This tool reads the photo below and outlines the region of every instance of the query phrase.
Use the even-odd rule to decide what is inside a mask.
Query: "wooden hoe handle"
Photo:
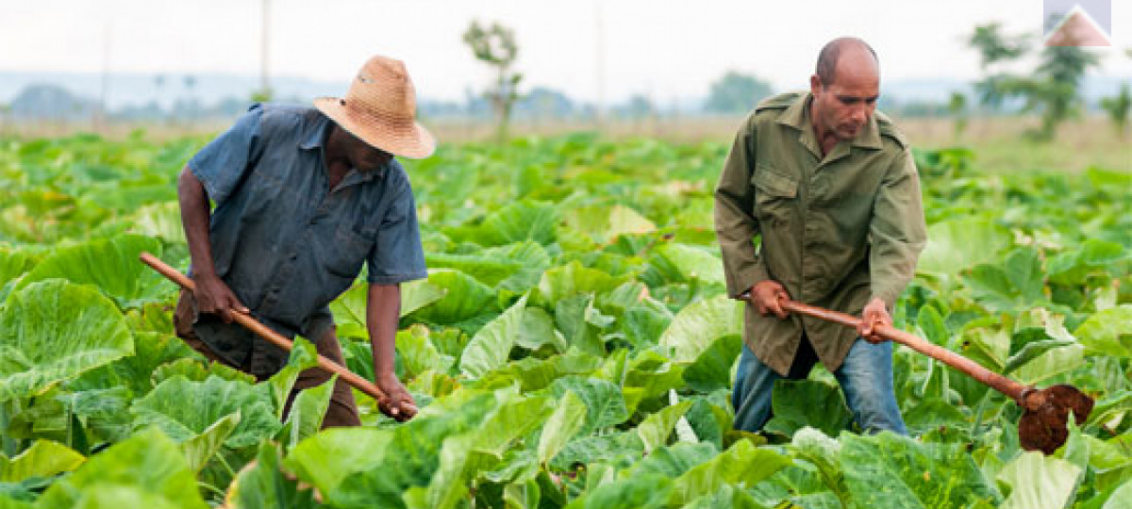
[[[969,359],[912,334],[884,325],[877,325],[875,329],[880,337],[897,342],[946,364],[1005,394],[1024,406],[1025,396],[1033,389],[1009,378],[989,370]],[[780,302],[784,309],[823,320],[856,328],[862,319],[850,315],[800,303],[792,300],[784,300]]]
[[[378,401],[385,401],[385,396],[377,386],[322,355],[318,355],[317,359],[319,368],[330,373],[337,374],[342,380]],[[233,310],[231,314],[236,322],[277,346],[290,352],[294,346],[291,341],[250,316]],[[195,291],[195,285],[192,280],[177,270],[171,267],[149,253],[143,252],[140,256],[140,260],[175,283],[190,291]]]

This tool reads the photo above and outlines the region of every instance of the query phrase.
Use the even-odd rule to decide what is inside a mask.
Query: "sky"
[[[549,86],[586,101],[614,102],[639,93],[661,102],[704,95],[712,82],[729,70],[755,74],[781,89],[805,88],[820,46],[834,37],[853,34],[870,42],[880,56],[883,80],[976,79],[980,74],[978,55],[964,44],[976,24],[1000,21],[1008,33],[1040,33],[1044,24],[1041,0],[864,0],[842,1],[791,0],[770,2],[763,0],[399,0],[269,0],[269,73],[346,83],[369,56],[382,53],[405,61],[421,97],[461,101],[469,90],[481,90],[491,78],[487,67],[475,60],[460,38],[471,20],[497,21],[514,29],[521,49],[516,68],[524,74],[526,86]],[[172,75],[213,72],[259,75],[263,0],[0,0],[0,71],[150,73]],[[1132,77],[1132,59],[1124,51],[1132,45],[1132,0],[1110,0],[1113,48],[1100,48],[1103,76]]]

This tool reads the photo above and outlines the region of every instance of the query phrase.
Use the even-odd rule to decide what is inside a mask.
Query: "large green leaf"
[[[525,295],[502,314],[479,330],[467,345],[460,360],[460,371],[469,377],[477,378],[488,372],[498,368],[508,361],[511,350],[519,336],[527,300]]]
[[[655,449],[666,444],[668,439],[676,425],[678,420],[683,417],[693,404],[693,401],[684,401],[675,405],[669,406],[649,416],[637,427],[637,431],[645,447],[647,453],[651,453]]]
[[[356,283],[329,305],[335,317],[338,337],[347,337],[368,338],[366,311],[367,307],[369,284],[363,281]],[[447,290],[425,280],[415,280],[401,285],[400,289],[401,293],[400,316],[404,317],[445,297]]]
[[[20,482],[35,477],[50,477],[59,473],[73,470],[86,461],[84,457],[70,448],[56,442],[45,440],[37,440],[32,446],[10,460],[0,452],[0,482]]]
[[[480,236],[475,240],[483,245],[496,246],[528,240],[532,240],[542,245],[551,244],[555,239],[555,229],[558,219],[556,208],[552,204],[525,200],[509,204],[489,215],[479,227]]]
[[[875,436],[861,437],[845,433],[841,435],[840,459],[844,476],[855,506],[876,509],[926,509],[940,507],[966,507],[978,501],[997,502],[997,494],[987,482],[962,444],[919,443],[910,438],[885,432]]]
[[[479,316],[494,299],[495,293],[492,289],[464,273],[449,269],[438,269],[430,271],[428,282],[432,285],[443,290],[444,294],[443,298],[414,312],[410,316],[423,321],[439,324],[453,324]]]
[[[709,393],[716,390],[731,388],[731,368],[741,352],[743,343],[741,337],[737,335],[729,335],[717,339],[705,350],[698,357],[683,373],[683,377],[689,387],[700,392]]]
[[[540,463],[546,464],[555,457],[562,448],[584,425],[587,412],[585,402],[572,391],[568,391],[558,401],[553,412],[548,419],[539,438],[538,449],[538,459]]]
[[[227,499],[233,501],[233,507],[237,509],[274,509],[278,508],[297,509],[321,507],[315,500],[314,492],[308,488],[301,488],[296,480],[288,479],[280,470],[281,462],[275,445],[270,442],[262,442],[254,466],[241,472],[229,491]]]
[[[704,248],[677,243],[668,243],[656,250],[655,255],[661,257],[676,270],[682,280],[699,280],[706,283],[725,284],[723,266],[716,249],[709,250]]]
[[[188,461],[191,469],[195,472],[200,472],[221,448],[227,439],[237,427],[240,421],[240,413],[238,412],[223,417],[203,432],[185,441],[180,443],[180,447]]]
[[[188,463],[174,442],[157,429],[150,427],[92,457],[72,475],[61,479],[51,486],[39,501],[38,506],[44,509],[67,509],[75,506],[77,501],[85,494],[100,491],[105,487],[115,485],[135,488],[162,499],[173,507],[205,509],[207,505],[201,499],[193,473]]]
[[[671,348],[674,353],[672,360],[679,362],[693,362],[720,337],[740,334],[742,326],[742,304],[722,295],[690,304],[678,313],[660,339],[660,345]]]
[[[114,304],[95,289],[60,280],[52,280],[29,285],[11,295],[0,311],[0,401],[31,396],[48,389],[52,385],[133,353],[133,341],[124,319]]]
[[[333,375],[331,379],[315,387],[304,389],[296,396],[289,410],[286,421],[276,436],[287,448],[293,447],[306,438],[315,434],[321,429],[326,412],[329,407],[338,375]]]
[[[807,426],[815,428],[830,436],[840,433],[849,423],[852,417],[839,388],[821,381],[809,380],[783,380],[776,381],[773,389],[772,400],[773,417],[765,427],[766,431],[792,437],[794,432]]]
[[[1033,248],[1020,248],[1011,252],[1001,264],[982,264],[975,267],[962,279],[970,288],[976,299],[992,310],[1001,311],[1010,311],[1031,306],[1042,305],[1046,300],[1044,293],[1044,279],[1041,264],[1040,254]]]
[[[573,393],[583,401],[587,409],[585,424],[581,432],[583,436],[591,433],[595,430],[620,424],[630,417],[620,388],[611,382],[594,378],[586,378],[574,376],[557,379],[550,387],[550,391],[557,398],[561,398],[568,392]]]
[[[639,509],[662,508],[667,507],[667,503],[674,484],[670,478],[654,475],[645,475],[621,479],[614,482],[601,484],[593,491],[567,505],[565,509]]]
[[[293,472],[302,480],[315,486],[324,497],[339,485],[350,474],[363,471],[381,464],[383,457],[381,453],[393,438],[392,432],[385,430],[358,428],[333,428],[307,438],[290,451],[284,463],[287,469]]]
[[[1098,312],[1092,315],[1075,330],[1074,334],[1086,348],[1086,353],[1096,355],[1105,355],[1126,358],[1132,357],[1132,305],[1125,304]]]
[[[138,260],[139,254],[146,251],[159,256],[161,252],[161,243],[154,239],[137,235],[125,235],[107,239],[98,239],[70,247],[57,249],[39,263],[21,279],[18,287],[22,288],[32,283],[52,278],[61,278],[80,284],[91,284],[116,301],[121,308],[135,308],[151,302],[164,302],[174,289],[173,284]]]
[[[542,302],[548,303],[552,306],[556,303],[567,298],[582,295],[600,294],[612,290],[624,282],[624,278],[617,278],[601,270],[588,268],[575,261],[563,266],[551,268],[544,273],[539,284],[540,294]]]
[[[1011,488],[1010,494],[1000,507],[1004,509],[1059,509],[1067,506],[1073,498],[1082,469],[1065,460],[1052,457],[1046,457],[1037,452],[1025,452],[1006,465],[996,478]]]
[[[234,448],[247,447],[275,434],[281,426],[276,418],[272,401],[249,384],[212,377],[202,382],[195,382],[178,376],[165,381],[144,397],[134,402],[130,411],[135,415],[134,426],[139,427],[156,425],[177,441],[188,440],[202,433],[226,416],[239,412],[241,416],[238,426],[225,441],[225,445]]]
[[[994,224],[989,220],[978,218],[946,220],[928,227],[928,241],[918,261],[917,270],[923,272],[942,275],[955,274],[965,268],[994,259],[1000,250],[1010,245],[1012,239],[1009,231]]]
[[[742,483],[752,486],[792,463],[790,459],[769,449],[758,449],[747,440],[741,440],[730,448],[714,458],[685,472],[673,482],[673,490],[669,502],[673,504],[685,504],[698,497],[716,492],[724,485]]]

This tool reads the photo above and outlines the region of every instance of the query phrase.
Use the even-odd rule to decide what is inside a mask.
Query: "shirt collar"
[[[299,142],[299,148],[306,150],[315,150],[323,147],[331,122],[329,118],[320,112],[314,111],[318,114],[304,123]]]
[[[816,144],[816,136],[814,136],[809,114],[813,98],[811,93],[806,93],[789,106],[778,119],[777,123],[797,129],[803,133],[809,133]],[[873,149],[883,149],[875,113],[865,125],[860,133],[852,140],[851,145],[857,147]]]
[[[317,114],[315,118],[305,123],[300,137],[299,148],[305,150],[319,150],[323,149],[330,129],[333,123],[328,117],[314,109]],[[355,169],[351,170],[344,178],[342,185],[351,185],[359,183],[369,182],[375,178],[383,178],[396,159],[390,158],[389,162],[374,171],[368,172],[361,172]]]

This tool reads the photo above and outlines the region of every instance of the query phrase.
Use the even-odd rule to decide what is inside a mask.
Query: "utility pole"
[[[268,65],[269,59],[270,25],[270,6],[271,0],[262,0],[261,41],[261,81],[259,94],[265,100],[269,100],[271,95],[269,79],[269,69]]]
[[[595,0],[594,5],[595,27],[596,34],[595,41],[595,73],[597,84],[597,99],[595,111],[595,119],[598,126],[603,125],[606,113],[605,94],[605,50],[604,21],[601,0]]]

